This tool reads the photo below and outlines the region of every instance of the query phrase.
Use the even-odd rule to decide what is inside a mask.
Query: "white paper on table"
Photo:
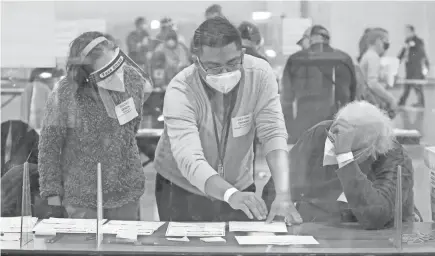
[[[227,241],[224,238],[220,237],[208,237],[204,238],[200,238],[200,240],[204,242],[211,243],[221,242],[225,243]]]
[[[127,239],[136,241],[137,239],[138,234],[137,230],[131,229],[133,230],[125,230],[118,232],[116,237],[119,238],[123,239]]]
[[[180,223],[182,222],[170,222],[166,232],[166,236],[179,237],[185,237],[183,236],[190,237],[188,236],[195,237],[210,237],[225,236],[225,222],[192,222],[190,223],[186,222]]]
[[[109,222],[103,225],[103,233],[106,234],[118,234],[125,231],[135,229],[133,230],[137,230],[137,235],[151,235],[162,226],[165,222],[158,222],[136,221],[109,221]]]
[[[235,237],[239,245],[310,245],[319,244],[317,240],[312,236],[301,236],[287,235],[282,236],[237,236]]]
[[[17,216],[19,217],[1,217],[0,220],[0,228],[1,232],[6,233],[20,233],[21,231],[21,216]],[[38,218],[34,217],[26,216],[24,217],[23,218],[23,232],[32,232],[32,230],[37,222],[38,222]]]
[[[20,241],[20,235],[22,234],[18,233],[5,233],[4,235],[0,236],[0,241]]]
[[[275,222],[269,223],[253,221],[239,222],[234,221],[230,221],[229,224],[229,231],[232,232],[256,232],[277,233],[286,233],[288,232],[286,224],[283,222]]]
[[[179,238],[175,238],[167,237],[166,239],[169,241],[183,242],[187,242],[191,241],[187,238],[189,237],[184,236],[186,237]]]
[[[344,193],[345,192],[341,193],[337,200],[337,201],[341,202],[348,203],[347,199]]]
[[[57,232],[53,227],[45,225],[38,225],[33,229],[33,233],[34,231],[35,235],[46,236],[54,236],[58,233]]]
[[[87,234],[96,233],[96,229],[97,221],[96,219],[69,219],[53,218],[45,219],[36,225],[33,230],[35,233],[39,231],[40,232],[48,231],[51,232],[54,230],[58,233],[72,233],[83,234],[81,233]],[[108,220],[103,219],[103,223]]]

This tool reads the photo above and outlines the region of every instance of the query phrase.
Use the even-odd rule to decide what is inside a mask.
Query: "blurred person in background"
[[[161,42],[162,42],[165,40],[167,33],[168,33],[172,30],[174,30],[174,24],[171,18],[167,17],[166,17],[160,20],[160,31],[155,38]]]
[[[127,41],[128,56],[137,64],[145,70],[148,70],[147,61],[147,53],[152,50],[150,47],[150,36],[148,30],[148,23],[144,17],[140,17],[135,20],[135,25],[136,29],[129,34],[126,41]]]
[[[331,119],[340,107],[355,99],[356,88],[356,84],[355,70],[352,58],[346,53],[330,46],[330,35],[328,30],[324,27],[320,25],[314,25],[307,30],[299,42],[306,43],[307,39],[310,45],[309,48],[301,50],[290,56],[288,59],[283,72],[282,81],[281,102],[283,109],[287,130],[289,134],[289,143],[294,144],[307,129],[322,121]]]
[[[300,46],[302,49],[303,50],[309,49],[310,45],[310,41],[311,27],[306,30],[305,31],[302,37],[296,44]]]
[[[49,96],[55,85],[63,75],[63,71],[55,68],[39,68],[32,70],[29,81],[29,84],[25,87],[24,91],[21,96],[21,120],[25,122],[34,129],[39,130],[42,126],[42,120],[43,120],[46,103]]]
[[[397,177],[397,167],[402,166],[402,198],[403,222],[414,222],[414,201],[413,188],[414,182],[412,161],[402,146],[395,139],[392,120],[381,110],[375,106],[365,101],[354,101],[341,108],[333,120],[321,122],[308,130],[290,151],[291,189],[293,198],[302,217],[305,222],[317,222],[340,223],[357,222],[365,229],[382,229],[394,226]]]
[[[423,80],[427,76],[428,70],[430,66],[428,58],[426,54],[425,48],[424,41],[416,35],[415,28],[411,25],[407,25],[405,28],[405,36],[406,34],[405,44],[398,56],[399,60],[405,62],[406,79],[410,79]],[[399,105],[401,106],[405,105],[411,89],[414,89],[417,95],[417,103],[413,104],[414,107],[424,107],[425,103],[424,99],[423,86],[422,84],[418,84],[406,83],[404,91],[399,101]]]
[[[222,221],[254,219],[272,221],[277,216],[285,217],[287,222],[300,223],[301,219],[292,202],[289,187],[289,180],[287,136],[278,94],[278,86],[271,66],[265,61],[243,53],[242,40],[238,31],[226,18],[216,17],[202,23],[195,32],[194,40],[197,53],[196,63],[181,71],[171,82],[166,92],[164,107],[164,116],[165,128],[156,150],[154,164],[157,172],[156,183],[156,196],[159,214],[162,221]],[[273,177],[269,182],[275,182],[275,189],[269,194],[257,195],[254,180],[252,147],[256,130],[262,145]]]
[[[205,19],[207,20],[216,17],[224,17],[223,13],[222,12],[222,8],[221,6],[217,4],[213,4],[206,9],[205,14]],[[193,39],[192,39],[190,47],[191,57],[191,63],[194,63],[196,59],[196,57],[194,43]]]
[[[385,29],[379,28],[373,28],[368,31],[365,36],[365,42],[367,43],[367,47],[362,47],[367,49],[362,55],[359,65],[366,81],[368,86],[372,92],[384,102],[385,107],[384,105],[383,109],[394,113],[397,109],[397,101],[395,97],[386,89],[387,85],[385,80],[382,76],[381,69],[381,57],[385,54],[389,47],[389,38],[388,33]]]
[[[262,37],[259,30],[257,26],[249,22],[243,22],[239,25],[238,29],[241,35],[242,41],[242,47],[246,49],[245,53],[255,57],[260,58],[266,61],[268,61],[266,57],[259,52],[259,48],[261,47],[262,39]]]
[[[372,30],[374,28],[366,28],[364,31],[364,32],[359,41],[359,46],[358,44],[359,50],[359,54],[357,58],[357,62],[360,62],[365,52],[367,51],[368,47],[367,38],[368,32]]]
[[[38,163],[41,198],[48,200],[48,204],[54,208],[65,207],[69,218],[97,218],[97,165],[101,163],[104,218],[119,220],[138,220],[139,199],[144,192],[145,177],[142,168],[136,140],[136,134],[142,118],[142,107],[152,90],[147,74],[115,45],[98,32],[87,32],[74,39],[70,46],[69,56],[67,62],[67,76],[59,84],[49,97],[39,143],[39,158]]]
[[[154,54],[164,53],[165,59],[165,74],[168,78],[172,79],[176,74],[184,68],[190,65],[189,58],[189,53],[187,48],[182,44],[178,42],[178,34],[173,30],[171,30],[166,33],[163,43],[158,46],[154,52]],[[150,64],[154,66],[154,63]]]

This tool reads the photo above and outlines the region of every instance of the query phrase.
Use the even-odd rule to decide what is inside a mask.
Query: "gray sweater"
[[[118,120],[109,117],[100,98],[93,96],[93,88],[82,86],[78,88],[65,79],[61,81],[48,99],[46,113],[40,137],[39,154],[40,189],[42,197],[61,196],[64,203],[89,208],[96,208],[97,188],[97,164],[101,162],[102,170],[103,198],[103,208],[117,208],[130,202],[137,201],[144,192],[144,184],[145,178],[142,169],[136,140],[135,136],[140,124],[142,113],[142,106],[149,90],[145,82],[132,67],[126,66],[124,75],[124,79],[128,93],[110,92],[115,104],[119,104],[132,96],[139,116],[123,126],[119,124]]]

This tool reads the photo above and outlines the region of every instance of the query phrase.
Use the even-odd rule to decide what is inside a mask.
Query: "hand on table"
[[[299,224],[303,222],[303,221],[300,215],[296,209],[294,203],[293,203],[289,194],[284,194],[280,195],[277,195],[274,201],[271,206],[271,209],[267,218],[266,222],[269,223],[273,221],[276,216],[281,216],[285,218],[286,225],[287,224]]]
[[[249,219],[253,219],[254,217],[259,220],[263,220],[266,219],[267,213],[267,208],[265,202],[259,197],[255,193],[249,192],[236,192],[229,198],[228,202],[231,207],[236,210],[241,210],[247,215]]]

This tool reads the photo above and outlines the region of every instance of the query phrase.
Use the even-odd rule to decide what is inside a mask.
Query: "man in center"
[[[283,216],[288,223],[300,223],[301,219],[291,199],[287,142],[287,134],[279,99],[277,82],[271,66],[264,60],[247,55],[242,50],[241,37],[237,29],[226,18],[216,17],[203,22],[195,32],[194,45],[198,54],[194,64],[180,72],[169,84],[164,101],[164,112],[165,128],[155,154],[155,167],[157,171],[156,196],[160,220],[165,221],[212,221],[247,220],[251,219],[272,221],[277,216]],[[256,195],[253,170],[253,142],[256,130],[271,172],[275,190],[268,193],[263,193],[262,197]]]

